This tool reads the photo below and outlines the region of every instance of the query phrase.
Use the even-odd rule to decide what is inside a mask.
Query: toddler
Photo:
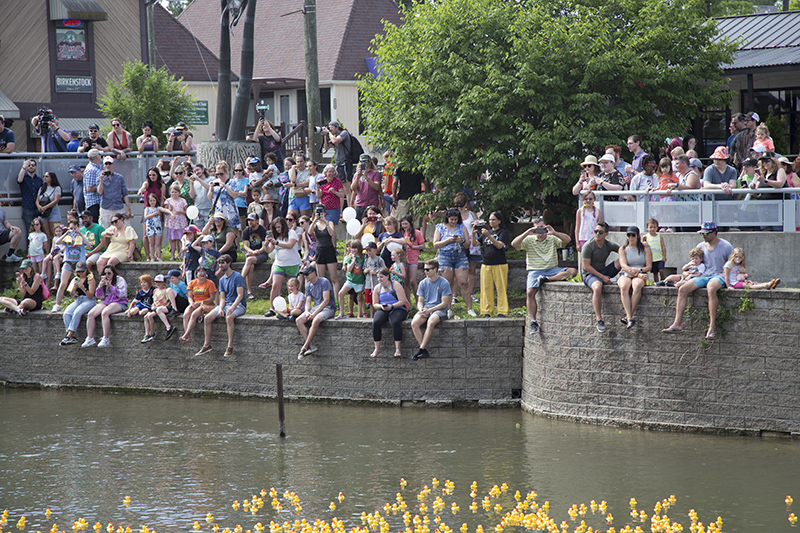
[[[650,247],[652,255],[652,269],[654,282],[662,281],[666,279],[665,267],[666,257],[666,247],[662,235],[658,233],[659,224],[656,219],[652,218],[646,222],[647,232],[642,238],[642,242],[646,242]]]
[[[154,290],[153,285],[153,278],[149,275],[146,274],[139,277],[140,288],[135,297],[131,302],[128,309],[124,313],[127,317],[131,318],[138,315],[145,315],[150,312],[153,302],[153,294]]]
[[[775,288],[780,283],[780,279],[773,279],[769,282],[759,283],[754,282],[748,279],[749,276],[747,271],[745,254],[742,248],[734,248],[733,252],[729,259],[724,266],[724,275],[726,284],[726,288],[744,289],[754,289],[752,290],[765,289],[770,290]]]
[[[705,265],[703,264],[704,254],[702,249],[698,248],[694,248],[689,252],[690,261],[682,267],[682,274],[675,274],[668,276],[662,281],[657,282],[656,285],[660,286],[679,287],[691,279],[702,276],[705,271]]]
[[[288,321],[293,321],[304,312],[305,297],[304,293],[299,290],[300,286],[299,281],[295,278],[290,278],[287,282],[288,292],[287,307],[282,311],[277,312],[278,316]]]
[[[352,240],[347,243],[346,247],[347,253],[343,261],[342,270],[346,272],[346,281],[338,294],[339,300],[340,313],[336,318],[338,319],[345,318],[344,311],[344,297],[350,293],[348,312],[347,318],[353,318],[354,297],[358,301],[357,310],[360,317],[362,313],[363,303],[363,293],[366,277],[363,271],[364,259],[362,252],[363,250],[361,242],[356,240]]]

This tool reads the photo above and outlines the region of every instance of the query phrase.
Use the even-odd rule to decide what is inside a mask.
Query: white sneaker
[[[107,337],[102,337],[98,345],[99,348],[104,348],[109,346],[110,344],[110,339]]]
[[[477,317],[477,313],[472,309],[470,309],[466,312],[472,317]]]
[[[91,347],[92,346],[96,345],[96,340],[92,337],[87,337],[81,346],[83,348]]]
[[[472,302],[476,303],[480,301],[479,300],[474,294],[470,296],[472,297],[471,298]]]
[[[314,345],[312,345],[306,350],[305,355],[310,355],[317,352],[319,348]]]
[[[23,259],[22,258],[12,253],[12,254],[6,257],[5,261],[9,263],[15,262],[19,262]]]
[[[61,306],[59,304],[55,304],[52,308],[52,312],[54,312],[55,313],[60,311],[61,310]]]

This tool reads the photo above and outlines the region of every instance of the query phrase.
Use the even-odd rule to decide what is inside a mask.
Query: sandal
[[[716,332],[707,332],[706,336],[705,337],[706,340],[716,340],[717,335]]]
[[[635,324],[635,320],[633,319],[626,321],[626,329],[631,329]]]
[[[779,278],[771,280],[769,287],[769,290],[771,290],[778,286],[779,285],[781,280]]]
[[[396,351],[394,355],[395,358],[399,358],[403,356],[402,355],[400,351]]]
[[[267,289],[271,287],[272,283],[266,281],[262,283],[257,286],[262,289]]]

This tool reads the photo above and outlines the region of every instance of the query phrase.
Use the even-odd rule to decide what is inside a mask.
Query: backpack
[[[358,164],[360,155],[364,153],[363,147],[357,138],[353,135],[349,133],[348,161],[354,165]]]

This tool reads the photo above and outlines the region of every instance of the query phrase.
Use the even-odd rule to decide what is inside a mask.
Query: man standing
[[[17,179],[19,185],[21,194],[22,216],[24,224],[23,232],[23,237],[27,244],[27,235],[33,219],[39,216],[39,212],[36,206],[36,201],[40,190],[43,184],[43,179],[36,174],[37,164],[34,159],[25,159]]]
[[[166,150],[171,152],[174,151],[183,151],[186,155],[190,153],[193,147],[193,136],[188,130],[186,124],[183,122],[179,122],[174,129],[174,132],[164,131],[168,136],[168,140]]]
[[[427,348],[436,326],[447,318],[452,298],[452,293],[449,282],[438,274],[439,264],[434,258],[425,262],[423,269],[426,277],[419,284],[417,292],[417,304],[418,311],[412,320],[412,330],[419,345],[419,349],[411,359],[416,360],[431,357]],[[421,329],[423,325],[427,326],[424,335]]]
[[[736,167],[740,166],[744,160],[748,158],[752,147],[756,138],[755,133],[760,118],[757,113],[752,112],[744,115],[744,126],[734,140],[733,145],[734,149],[733,162]]]
[[[67,144],[67,152],[77,152],[80,146],[81,139],[80,138],[80,133],[76,130],[71,130],[69,134],[71,138]]]
[[[79,232],[86,237],[86,243],[87,253],[86,262],[89,270],[92,270],[97,263],[100,257],[105,252],[106,246],[100,246],[105,228],[99,224],[95,223],[93,218],[93,214],[87,209],[81,213],[81,219],[82,225]]]
[[[356,218],[360,221],[366,208],[370,206],[383,206],[381,190],[382,176],[380,172],[376,170],[374,164],[368,154],[362,154],[359,159],[359,163],[351,185],[352,191],[348,204],[356,209]]]
[[[72,179],[70,188],[73,198],[73,209],[79,213],[83,212],[86,208],[85,203],[83,184],[83,176],[84,168],[77,165],[72,165],[69,170]]]
[[[424,176],[419,173],[414,173],[409,171],[401,166],[395,170],[392,188],[392,197],[393,203],[397,206],[396,213],[396,217],[399,221],[411,211],[413,195],[422,194],[424,180]],[[420,224],[415,224],[416,228]]]
[[[44,128],[40,123],[40,119],[37,114],[31,121],[34,131],[41,139],[42,145],[47,153],[66,152],[68,143],[70,139],[69,134],[60,128],[58,119],[54,114],[48,125],[47,132],[40,131]]]
[[[99,150],[108,148],[107,142],[103,137],[99,135],[99,124],[93,124],[89,126],[89,135],[81,140],[80,146],[77,151],[82,153],[84,152],[88,152],[93,149],[97,149]]]
[[[643,171],[635,175],[631,182],[630,187],[630,191],[641,191],[649,189],[655,190],[658,186],[658,177],[656,174],[657,163],[654,157],[648,154],[642,160]],[[631,195],[626,199],[629,201],[643,200],[643,196],[637,196]],[[652,196],[650,201],[658,201],[656,196]]]
[[[734,145],[735,139],[739,132],[745,128],[745,118],[743,113],[737,113],[731,117],[731,121],[729,125],[729,129],[730,135],[726,142],[726,146],[728,149],[729,153],[733,153],[734,149]]]
[[[558,266],[557,250],[567,245],[570,241],[570,237],[566,234],[555,231],[550,225],[546,225],[543,218],[537,218],[532,227],[516,237],[510,244],[517,249],[523,249],[526,253],[526,268],[527,272],[526,291],[526,301],[528,317],[530,321],[529,334],[534,335],[539,332],[540,327],[537,321],[537,304],[535,296],[544,283],[550,281],[559,281],[575,276],[578,270],[572,268],[562,268]]]
[[[627,165],[625,161],[621,159],[621,147],[615,144],[605,145],[605,154],[612,155],[615,157],[615,168],[625,177],[625,169]]]
[[[233,343],[235,331],[235,318],[246,313],[245,285],[243,277],[231,268],[232,258],[229,254],[222,254],[217,261],[218,268],[222,275],[219,281],[219,289],[220,301],[219,305],[206,315],[204,321],[204,346],[194,355],[199,356],[211,351],[212,347],[210,343],[213,323],[218,317],[224,317],[227,325],[228,343],[224,356],[227,357],[233,354]]]
[[[87,165],[83,174],[84,199],[86,206],[86,210],[90,212],[95,222],[100,221],[100,204],[101,198],[98,192],[98,188],[102,175],[102,150],[94,149],[88,152],[89,163]]]
[[[583,266],[583,283],[592,290],[592,303],[596,321],[596,327],[599,332],[605,332],[607,328],[601,315],[602,301],[602,286],[612,283],[611,279],[620,272],[619,259],[606,265],[607,260],[611,253],[617,253],[620,246],[607,240],[609,229],[608,223],[600,222],[595,227],[595,237],[584,245],[581,254]]]
[[[9,242],[9,249],[4,258],[5,262],[18,262],[22,260],[22,257],[17,256],[15,252],[22,237],[22,230],[9,222],[3,207],[0,207],[0,246]]]
[[[0,114],[0,153],[12,153],[15,148],[15,133],[10,129],[6,127],[4,117]]]
[[[641,147],[641,140],[640,136],[635,134],[629,137],[627,141],[627,149],[633,154],[632,167],[634,174],[643,172],[643,164],[642,160],[647,154]]]
[[[247,219],[247,226],[243,231],[241,240],[245,253],[245,263],[242,271],[242,275],[246,283],[247,295],[248,299],[254,299],[252,292],[252,279],[255,266],[259,264],[267,262],[268,256],[267,250],[264,244],[267,234],[266,228],[260,224],[260,220],[257,213],[253,212],[248,214]]]
[[[718,306],[718,291],[726,286],[724,278],[724,266],[733,252],[733,247],[729,242],[718,237],[718,230],[715,222],[704,222],[698,233],[702,234],[703,241],[695,247],[702,249],[704,255],[703,262],[705,270],[702,276],[690,279],[679,288],[676,303],[676,312],[674,322],[668,327],[661,331],[665,333],[677,333],[682,331],[682,320],[687,304],[689,294],[700,288],[706,288],[708,296],[709,326],[705,338],[710,341],[716,339],[716,318]]]
[[[323,132],[326,133],[325,141],[326,145],[331,145],[334,147],[336,170],[337,176],[343,184],[346,195],[345,198],[350,197],[350,181],[353,175],[353,165],[350,159],[350,133],[346,130],[342,128],[340,122],[333,120]]]
[[[318,276],[315,265],[311,264],[305,267],[300,273],[306,277],[306,293],[305,310],[296,320],[296,324],[305,341],[298,355],[298,360],[302,360],[307,356],[319,350],[312,342],[322,322],[333,317],[335,313],[335,303],[332,296],[333,290],[331,283],[327,278]],[[311,322],[310,329],[306,323]]]
[[[105,227],[109,226],[111,217],[115,214],[120,212],[125,206],[125,213],[129,219],[131,216],[131,210],[127,187],[124,177],[120,174],[113,171],[115,160],[113,156],[106,156],[103,160],[104,169],[102,173],[102,178],[98,184],[97,191],[100,196],[100,223]]]

